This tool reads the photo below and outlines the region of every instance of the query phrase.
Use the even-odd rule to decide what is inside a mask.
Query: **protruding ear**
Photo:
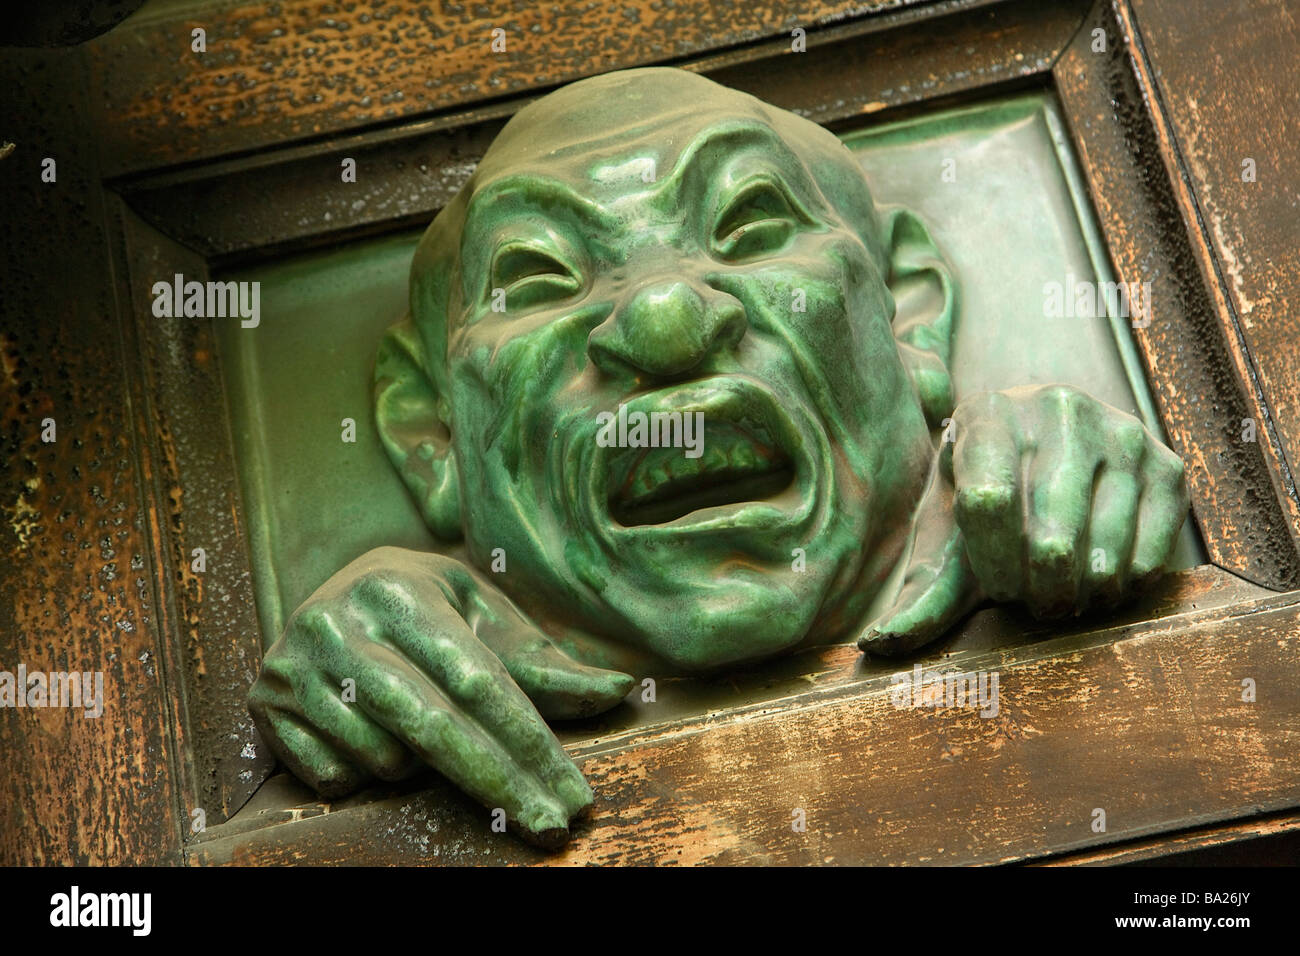
[[[375,413],[380,436],[389,457],[416,502],[427,525],[441,540],[454,541],[462,537],[461,514],[458,474],[445,407],[427,370],[423,343],[409,315],[388,329],[378,350],[375,369]]]
[[[952,338],[956,308],[956,287],[951,269],[921,220],[907,208],[895,207],[882,210],[883,246],[889,261],[888,285],[896,305],[893,327],[903,362],[918,392],[923,409],[931,426],[938,428],[954,409],[954,394],[950,366]]]

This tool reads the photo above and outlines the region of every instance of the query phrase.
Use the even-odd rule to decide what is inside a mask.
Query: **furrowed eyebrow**
[[[726,164],[731,158],[725,147],[733,148],[766,147],[779,152],[785,157],[797,159],[776,133],[768,125],[749,122],[736,122],[717,125],[703,131],[683,150],[670,176],[665,177],[665,182],[683,178],[688,175],[714,171],[717,166]]]
[[[802,157],[785,142],[776,131],[765,124],[744,121],[713,126],[699,135],[683,152],[670,175],[662,179],[662,193],[671,193],[688,179],[697,180],[701,177],[709,180],[735,163],[739,152],[774,156],[781,178],[797,198],[811,204],[813,211],[819,211],[825,201],[814,179],[805,168]]]
[[[501,241],[538,235],[539,230],[553,230],[570,242],[572,248],[586,251],[598,259],[616,256],[620,221],[596,202],[581,195],[565,183],[542,176],[515,174],[493,182],[474,194],[463,228],[460,246],[461,279],[466,295],[477,296],[489,278],[488,272],[495,250]],[[511,204],[505,212],[498,208],[502,202]]]
[[[518,202],[524,209],[542,214],[545,218],[560,217],[568,219],[572,225],[581,230],[613,230],[617,224],[617,218],[591,199],[581,195],[566,183],[543,176],[515,174],[491,183],[473,196],[465,227],[466,234],[477,231],[488,224],[482,221],[488,217],[492,208],[504,201]]]

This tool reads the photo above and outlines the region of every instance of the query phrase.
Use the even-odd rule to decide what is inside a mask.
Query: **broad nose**
[[[634,291],[607,320],[589,334],[588,353],[601,370],[613,374],[630,369],[660,376],[675,376],[691,371],[710,356],[733,346],[744,336],[747,322],[743,306],[734,297],[705,285],[678,278],[666,278],[646,282]]]

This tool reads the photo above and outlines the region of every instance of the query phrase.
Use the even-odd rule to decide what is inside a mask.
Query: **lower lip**
[[[639,537],[662,535],[679,536],[683,534],[746,531],[751,530],[772,533],[797,523],[802,516],[798,507],[783,508],[768,500],[755,500],[699,509],[669,522],[654,524],[624,525],[608,514],[609,525],[617,536],[632,535]]]

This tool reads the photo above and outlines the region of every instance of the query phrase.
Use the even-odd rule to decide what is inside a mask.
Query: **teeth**
[[[688,458],[684,448],[653,448],[642,452],[623,472],[624,476],[616,495],[627,504],[640,504],[669,499],[675,496],[707,494],[709,490],[727,482],[749,478],[772,470],[776,452],[760,440],[726,427],[711,432],[699,458]]]
[[[651,489],[657,488],[668,482],[670,475],[668,469],[668,464],[662,457],[649,472],[649,485]]]
[[[715,446],[710,446],[700,458],[695,460],[697,465],[701,462],[705,463],[700,470],[706,469],[710,471],[716,471],[725,468],[728,463],[726,455],[723,451]]]
[[[755,470],[759,462],[758,457],[751,445],[742,441],[736,445],[731,454],[731,464],[739,470],[745,472]]]

